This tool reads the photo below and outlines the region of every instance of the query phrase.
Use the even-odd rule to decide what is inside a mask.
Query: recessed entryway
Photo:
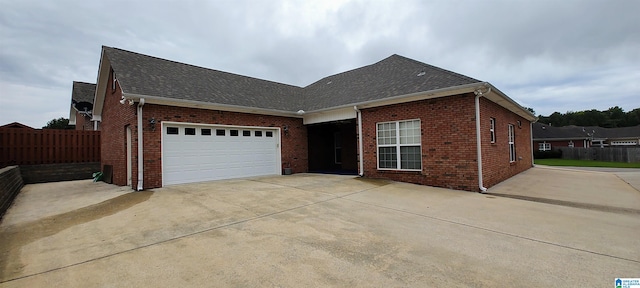
[[[350,119],[325,123],[307,125],[308,133],[309,165],[309,171],[317,173],[357,174],[357,128],[355,119]]]

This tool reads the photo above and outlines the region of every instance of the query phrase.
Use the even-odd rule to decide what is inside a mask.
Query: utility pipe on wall
[[[356,107],[358,106],[354,106],[354,110],[355,110],[357,114],[358,128],[358,134],[359,154],[359,176],[363,177],[364,173],[363,152],[363,145],[362,138],[363,140],[362,131],[362,120],[361,111]]]
[[[137,121],[138,143],[138,165],[137,169],[138,173],[137,186],[137,191],[143,191],[143,175],[144,177],[143,169],[144,171],[143,164],[144,166],[143,159],[143,125],[142,108],[145,103],[144,98],[140,98],[137,108]]]
[[[475,101],[475,107],[476,129],[477,154],[478,170],[478,185],[481,193],[486,193],[487,188],[483,186],[483,176],[482,157],[481,136],[480,109],[479,98],[486,94],[491,93],[491,87],[488,87],[488,90],[486,92],[482,92],[480,88],[473,92],[476,94]]]

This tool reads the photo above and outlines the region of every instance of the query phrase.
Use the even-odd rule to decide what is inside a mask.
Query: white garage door
[[[162,156],[163,185],[186,183],[255,176],[280,174],[280,153],[278,129],[249,127],[221,126],[201,125],[163,122]]]

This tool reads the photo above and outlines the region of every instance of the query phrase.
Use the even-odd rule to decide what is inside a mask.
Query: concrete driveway
[[[25,187],[0,224],[0,287],[316,287],[320,286],[377,287],[556,287],[610,287],[616,277],[640,277],[640,192],[615,175],[601,172],[562,170],[536,167],[492,188],[487,195],[400,183],[333,175],[302,174],[171,186],[146,192],[129,193],[126,189],[105,184],[82,181],[29,185]],[[601,184],[582,185],[578,194],[572,187],[589,179]],[[530,200],[516,198],[525,191],[537,191]],[[539,200],[550,195],[562,198],[548,203]],[[593,209],[595,204],[616,209]],[[601,199],[623,199],[603,203]]]

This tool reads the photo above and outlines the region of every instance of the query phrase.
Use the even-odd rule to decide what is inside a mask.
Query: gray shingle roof
[[[414,93],[474,83],[481,81],[459,74],[404,57],[395,54],[376,63],[349,71],[326,77],[306,87],[305,91],[307,99],[307,109],[313,110],[381,99]]]
[[[631,127],[607,128],[595,126],[576,126],[574,125],[558,127],[537,122],[533,124],[533,136],[534,140],[539,139],[587,139],[591,137],[586,134],[593,134],[594,139],[620,139],[633,138],[637,139],[640,138],[640,125]]]
[[[205,68],[154,57],[110,47],[103,48],[116,74],[117,79],[123,91],[127,93],[220,104],[290,111],[296,111],[302,108],[302,88],[294,86]]]
[[[72,103],[73,107],[79,111],[93,111],[94,96],[96,89],[96,84],[81,82],[74,81],[72,91]]]
[[[122,90],[127,93],[229,105],[289,111],[297,111],[301,109],[309,111],[358,103],[414,93],[481,82],[472,78],[397,55],[393,55],[379,62],[349,71],[326,77],[304,88],[205,68],[158,58],[124,50],[105,46],[103,49],[115,72]]]
[[[96,89],[96,84],[81,82],[74,81],[72,91],[72,103],[87,102],[85,103],[93,104],[95,91]]]

